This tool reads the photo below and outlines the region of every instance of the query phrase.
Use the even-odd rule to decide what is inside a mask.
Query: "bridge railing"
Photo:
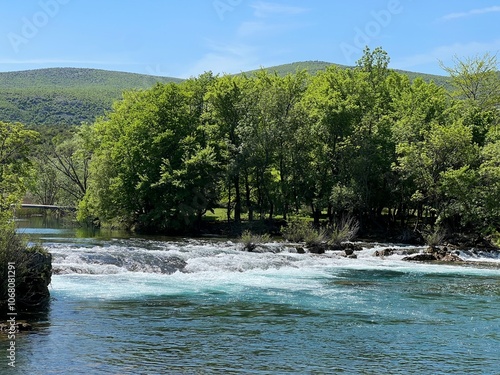
[[[71,206],[62,206],[52,205],[32,204],[22,204],[20,205],[11,205],[14,207],[37,209],[47,209],[51,210],[70,211],[76,211],[76,208]]]

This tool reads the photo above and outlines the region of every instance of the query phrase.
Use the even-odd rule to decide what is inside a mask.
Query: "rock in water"
[[[431,261],[454,262],[462,262],[463,260],[454,252],[450,251],[447,247],[437,246],[431,246],[425,252],[412,255],[403,258],[402,260],[411,261]]]
[[[418,254],[414,254],[403,258],[402,260],[407,261],[436,261],[437,259],[434,253],[419,253]]]

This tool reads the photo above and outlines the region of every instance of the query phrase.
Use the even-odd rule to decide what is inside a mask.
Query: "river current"
[[[418,251],[422,249],[394,244],[366,244],[356,259],[344,258],[341,253],[330,251],[322,255],[298,254],[293,246],[277,242],[266,244],[262,252],[244,252],[240,243],[226,239],[205,239],[80,235],[72,229],[48,228],[27,228],[19,230],[34,237],[52,253],[54,273],[50,288],[52,299],[49,312],[35,323],[33,332],[19,334],[16,339],[16,369],[9,368],[4,354],[0,360],[0,374],[276,374],[500,374],[500,259],[486,258],[467,252],[460,255],[470,261],[465,264],[434,264],[405,262],[401,253],[381,258],[374,255],[375,250],[390,247],[398,249],[400,253]]]

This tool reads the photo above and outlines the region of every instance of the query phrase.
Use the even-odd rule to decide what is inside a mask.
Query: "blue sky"
[[[331,1],[323,0],[33,0],[0,0],[0,71],[12,71],[52,67],[82,67],[115,70],[186,78],[210,70],[216,73],[232,73],[298,61],[319,60],[353,66],[365,45],[373,48],[380,46],[389,53],[392,68],[436,74],[445,74],[438,64],[453,65],[453,55],[460,58],[480,56],[487,52],[497,54],[500,50],[500,0],[373,0]]]

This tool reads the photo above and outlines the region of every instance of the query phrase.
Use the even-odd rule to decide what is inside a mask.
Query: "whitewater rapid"
[[[241,243],[225,240],[205,240],[183,239],[164,241],[141,239],[116,239],[107,241],[91,241],[87,243],[45,243],[53,258],[53,268],[52,289],[58,293],[76,295],[82,298],[101,298],[106,299],[125,298],[148,295],[178,295],[196,293],[251,293],[253,289],[272,288],[276,291],[294,292],[302,290],[319,291],[325,278],[335,280],[340,270],[376,270],[407,273],[452,273],[476,275],[496,275],[500,273],[497,267],[465,267],[461,264],[433,264],[402,261],[406,254],[424,251],[423,247],[381,244],[368,244],[356,253],[357,259],[346,258],[343,251],[328,251],[324,254],[299,254],[293,244],[275,242],[263,244],[258,252],[246,252]],[[481,257],[479,253],[463,252],[463,256],[469,260],[500,264],[499,258]],[[374,254],[389,247],[394,250],[394,255],[379,257]]]

